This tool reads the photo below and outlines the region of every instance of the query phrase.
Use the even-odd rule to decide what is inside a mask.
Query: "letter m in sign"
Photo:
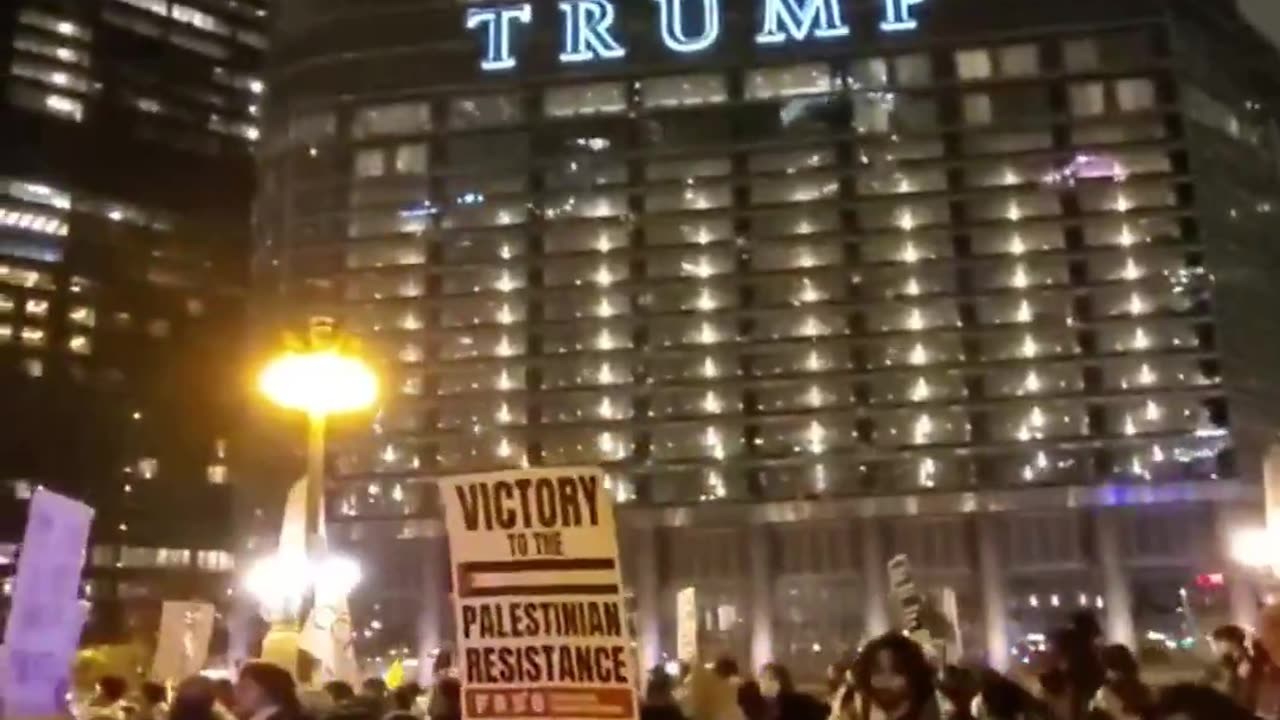
[[[779,44],[789,41],[802,41],[812,38],[828,38],[849,36],[850,30],[841,15],[840,0],[764,0],[761,30],[756,37],[757,44]]]

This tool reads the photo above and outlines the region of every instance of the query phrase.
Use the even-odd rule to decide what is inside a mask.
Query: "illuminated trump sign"
[[[616,0],[558,0],[560,36],[559,59],[562,63],[582,63],[626,57],[627,49],[618,38],[616,26],[618,12]],[[838,0],[760,0],[761,8],[755,42],[766,47],[813,40],[847,37],[851,33]],[[658,5],[658,34],[665,47],[676,53],[695,53],[713,47],[719,39],[723,27],[721,3],[729,0],[652,0]],[[481,69],[493,71],[510,69],[518,65],[512,44],[515,37],[533,23],[533,4],[525,2],[516,4],[469,7],[465,16],[465,29],[478,34],[483,47]],[[887,33],[917,29],[916,8],[925,0],[880,0],[882,8],[881,29]]]

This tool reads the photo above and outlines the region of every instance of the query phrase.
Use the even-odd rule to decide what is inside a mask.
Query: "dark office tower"
[[[119,628],[118,600],[224,594],[230,582],[229,425],[245,384],[241,334],[259,107],[265,90],[260,76],[267,18],[265,0],[12,0],[0,10],[0,366],[0,534],[10,560],[25,517],[25,502],[39,485],[85,499],[97,509],[86,595],[96,602],[89,636],[98,639]]]
[[[359,607],[387,627],[421,626],[423,650],[441,641],[446,593],[433,479],[446,473],[572,464],[603,465],[621,510],[623,560],[646,666],[674,651],[674,593],[695,587],[704,652],[784,661],[808,675],[892,621],[885,562],[905,554],[938,608],[957,607],[962,650],[1007,663],[1079,610],[1097,612],[1110,638],[1177,647],[1189,634],[1184,608],[1201,618],[1248,614],[1249,588],[1226,571],[1219,535],[1236,509],[1257,504],[1261,451],[1277,429],[1277,135],[1279,58],[1226,0],[736,0],[420,2],[293,2],[283,18],[264,165],[259,280],[288,299],[287,310],[335,314],[385,360],[386,402],[368,434],[334,446],[330,494],[337,535],[363,555],[370,579]]]

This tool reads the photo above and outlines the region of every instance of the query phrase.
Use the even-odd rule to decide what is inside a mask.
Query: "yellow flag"
[[[396,659],[387,671],[384,677],[387,688],[394,690],[403,684],[405,680],[405,673],[403,664],[401,660]]]

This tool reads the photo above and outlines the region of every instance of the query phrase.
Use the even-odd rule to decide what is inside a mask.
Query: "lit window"
[[[40,328],[27,326],[22,329],[21,334],[21,339],[24,344],[31,346],[43,346],[45,342],[45,331]]]
[[[1069,100],[1072,115],[1076,117],[1090,117],[1104,114],[1106,110],[1105,86],[1102,82],[1073,83],[1069,89]]]
[[[353,138],[358,139],[392,135],[410,135],[429,131],[432,126],[430,103],[422,102],[408,102],[364,108],[357,111],[353,119],[351,133]]]
[[[1121,111],[1130,112],[1150,109],[1155,107],[1156,101],[1154,85],[1150,79],[1142,78],[1135,78],[1115,81],[1116,104]]]
[[[92,349],[91,342],[88,337],[84,335],[76,334],[71,337],[68,341],[68,348],[74,353],[84,355],[90,353]]]
[[[640,83],[643,104],[648,107],[688,106],[724,102],[729,95],[723,75],[706,75],[687,75],[644,79]]]
[[[206,479],[209,484],[218,485],[223,485],[227,483],[228,467],[224,464],[213,464],[206,467]]]
[[[410,144],[397,147],[395,153],[395,170],[398,175],[419,175],[426,174],[428,165],[428,147],[424,144]]]
[[[380,177],[385,174],[385,154],[382,149],[376,148],[360,150],[356,153],[354,161],[354,174],[356,178],[369,178]]]
[[[44,369],[42,360],[35,358],[26,358],[21,364],[23,372],[33,378],[38,378],[43,376]]]
[[[37,298],[32,298],[25,301],[24,311],[29,316],[42,318],[48,316],[49,304],[49,300]]]
[[[985,49],[958,50],[955,54],[956,71],[959,79],[966,81],[986,79],[992,76],[993,71],[990,53]]]
[[[835,87],[829,66],[824,63],[812,63],[804,65],[770,68],[751,71],[747,74],[745,81],[745,93],[748,98],[767,98],[795,96],[830,92]]]
[[[55,94],[48,94],[45,99],[45,107],[55,114],[80,122],[83,118],[84,110],[83,103],[79,100],[68,96]]]
[[[615,113],[625,111],[627,104],[623,83],[596,83],[590,84],[546,89],[544,97],[544,113],[550,117],[560,117]]]
[[[139,476],[145,479],[153,479],[158,473],[158,459],[150,457],[143,457],[138,460],[136,471]]]
[[[229,25],[213,15],[179,3],[173,3],[170,10],[170,16],[177,21],[210,32],[230,37],[231,31]]]

